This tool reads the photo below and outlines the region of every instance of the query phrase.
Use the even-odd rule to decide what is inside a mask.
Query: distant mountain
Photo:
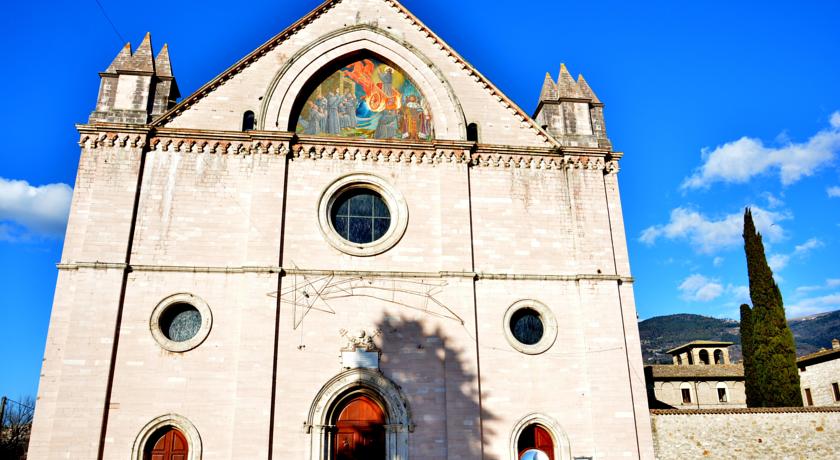
[[[731,319],[722,319],[690,314],[678,314],[650,318],[639,323],[643,357],[645,364],[672,363],[671,356],[664,352],[679,345],[695,340],[709,340],[734,342],[735,344],[730,350],[730,356],[733,361],[740,361],[742,357],[740,343],[739,322]],[[800,356],[814,352],[822,348],[830,348],[832,338],[840,338],[840,310],[833,312],[788,320],[797,344],[797,354]]]

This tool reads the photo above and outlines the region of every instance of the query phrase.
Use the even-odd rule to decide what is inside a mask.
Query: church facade
[[[628,255],[617,178],[621,153],[614,150],[606,134],[603,106],[585,80],[562,67],[557,81],[546,75],[535,114],[527,114],[400,4],[392,0],[329,0],[181,101],[166,45],[155,57],[149,35],[134,51],[127,45],[104,72],[95,108],[86,124],[79,125],[81,156],[49,330],[29,454],[32,459],[547,459],[653,458],[653,449]]]

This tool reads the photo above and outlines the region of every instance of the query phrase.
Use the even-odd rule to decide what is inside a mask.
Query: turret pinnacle
[[[548,72],[546,73],[544,81],[540,95],[540,101],[556,100],[558,97],[558,93],[557,86]]]
[[[167,45],[163,46],[155,59],[151,39],[151,34],[147,33],[136,50],[132,54],[130,42],[126,44],[120,51],[105,72],[100,73],[101,81],[96,107],[89,117],[91,123],[100,122],[134,124],[145,124],[173,106],[180,94],[173,74]]]
[[[560,98],[570,98],[574,99],[583,98],[581,91],[574,79],[566,68],[565,64],[561,64],[557,85]]]
[[[172,77],[171,63],[169,58],[168,45],[164,44],[161,50],[155,59],[154,66],[155,64],[155,72],[157,76],[162,77]]]
[[[151,41],[151,36],[148,31],[141,43],[132,55],[130,60],[122,70],[154,73],[154,62]]]
[[[126,62],[128,62],[131,58],[131,46],[130,42],[127,42],[105,71],[105,73],[116,73],[116,71],[123,68]]]
[[[591,100],[592,104],[602,104],[601,102],[590,87],[584,78],[582,74],[579,74],[577,83],[583,96]]]

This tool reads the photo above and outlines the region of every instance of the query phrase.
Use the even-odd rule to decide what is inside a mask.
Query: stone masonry
[[[682,411],[670,410],[652,411],[652,419],[656,458],[660,460],[707,459],[795,459],[838,458],[840,454],[840,408],[821,408],[801,409],[757,409]]]
[[[546,123],[532,119],[400,4],[392,0],[330,0],[177,104],[178,91],[165,46],[154,60],[150,36],[133,52],[126,46],[102,77],[99,99],[87,125],[79,125],[81,156],[55,296],[30,447],[30,459],[141,459],[155,430],[173,428],[186,436],[191,459],[329,459],[335,403],[347,394],[368,394],[384,406],[388,459],[517,459],[519,436],[529,424],[538,424],[551,434],[555,459],[653,458],[653,445],[617,175],[620,157],[607,138],[602,105],[581,76],[575,82],[562,67],[556,94],[544,94],[538,114],[558,109]],[[434,142],[369,140],[298,135],[293,132],[297,96],[323,67],[344,56],[368,53],[406,72],[428,100],[436,134]],[[358,256],[333,246],[318,216],[325,191],[345,177],[371,177],[401,199],[406,211],[392,218],[406,227],[398,242],[376,254]],[[188,351],[171,351],[153,337],[153,313],[171,296],[199,299],[212,315],[202,316],[204,336]],[[523,302],[538,309],[548,332],[557,333],[538,351],[523,353],[511,343],[505,312]],[[366,331],[379,358],[378,365],[363,369],[342,360],[349,331]],[[243,113],[256,114],[256,130],[242,131]],[[478,141],[466,139],[469,124],[477,125]]]

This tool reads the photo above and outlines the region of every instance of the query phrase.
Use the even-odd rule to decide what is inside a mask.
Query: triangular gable
[[[445,54],[437,58],[450,60],[470,77],[478,88],[473,88],[474,92],[480,88],[488,100],[481,103],[493,104],[499,109],[507,110],[509,116],[501,121],[509,126],[519,124],[526,127],[530,134],[520,134],[520,140],[528,145],[552,147],[557,145],[553,138],[549,135],[528,115],[524,111],[403,6],[395,0],[328,0],[262,45],[180,102],[153,122],[153,126],[183,127],[177,121],[178,117],[185,113],[227,82],[231,81],[272,52],[295,35],[309,32],[308,28],[315,21],[340,4],[360,4],[380,3],[394,9],[402,19],[410,22],[410,28],[418,31],[425,37],[432,40],[435,48]],[[513,145],[522,142],[508,142]],[[189,123],[184,122],[184,128]]]

